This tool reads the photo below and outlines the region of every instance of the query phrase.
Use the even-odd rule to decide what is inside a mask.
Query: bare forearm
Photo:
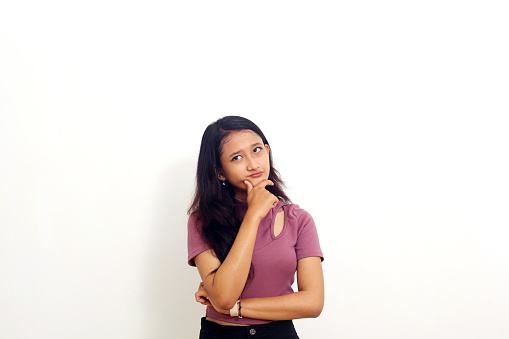
[[[246,282],[249,272],[251,266],[252,256],[259,224],[262,219],[246,214],[233,245],[224,261],[215,274],[212,287],[213,295],[217,297],[216,302],[225,308],[233,307],[238,298],[241,294]]]
[[[320,316],[323,306],[323,294],[310,291],[301,291],[290,294],[276,297],[258,298],[251,298],[241,299],[241,312],[242,316],[256,319],[273,320],[284,320],[304,318],[312,318]]]
[[[264,179],[254,187],[248,180],[244,181],[247,189],[247,199],[248,209],[245,215],[234,242],[224,261],[220,263],[218,258],[214,254],[209,251],[203,252],[196,257],[195,260],[207,290],[208,296],[212,303],[223,309],[232,308],[243,290],[250,270],[253,252],[259,225],[261,221],[267,214],[270,209],[277,205],[278,199],[265,188],[268,185],[274,185],[270,180]]]

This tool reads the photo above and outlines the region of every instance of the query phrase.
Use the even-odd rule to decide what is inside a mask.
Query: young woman
[[[283,183],[273,164],[270,145],[262,132],[251,120],[235,116],[227,116],[209,125],[203,134],[198,161],[195,198],[189,210],[190,216],[188,224],[188,264],[197,267],[202,281],[195,295],[197,301],[207,306],[206,317],[202,318],[200,335],[201,339],[258,337],[269,338],[298,338],[291,319],[317,317],[322,311],[324,299],[324,286],[321,262],[323,258],[314,221],[311,216],[297,205],[292,204],[282,189]],[[291,286],[294,280],[297,271],[298,292],[294,292]]]

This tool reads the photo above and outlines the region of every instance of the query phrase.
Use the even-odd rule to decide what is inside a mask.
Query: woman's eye
[[[241,160],[239,159],[243,158],[239,155],[236,156],[232,158],[233,161],[237,160]]]
[[[263,149],[261,147],[257,147],[252,151],[255,153],[257,153],[261,151]]]

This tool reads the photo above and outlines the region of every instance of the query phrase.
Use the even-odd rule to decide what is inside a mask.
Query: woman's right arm
[[[249,181],[245,181],[247,188],[247,197],[248,209],[239,230],[235,240],[227,256],[222,264],[215,255],[212,250],[205,251],[196,256],[194,260],[206,289],[208,292],[211,303],[222,309],[228,310],[233,307],[243,291],[250,270],[253,251],[259,224],[266,215],[270,209],[278,204],[278,199],[265,188],[268,185],[274,185],[270,180],[264,180],[253,187]],[[216,268],[216,272],[212,273]]]

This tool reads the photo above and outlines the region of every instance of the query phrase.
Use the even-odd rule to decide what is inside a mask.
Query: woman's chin
[[[253,185],[251,186],[255,186],[257,185],[262,181],[267,179],[269,179],[264,176],[259,176],[261,177],[252,177],[247,180]]]

